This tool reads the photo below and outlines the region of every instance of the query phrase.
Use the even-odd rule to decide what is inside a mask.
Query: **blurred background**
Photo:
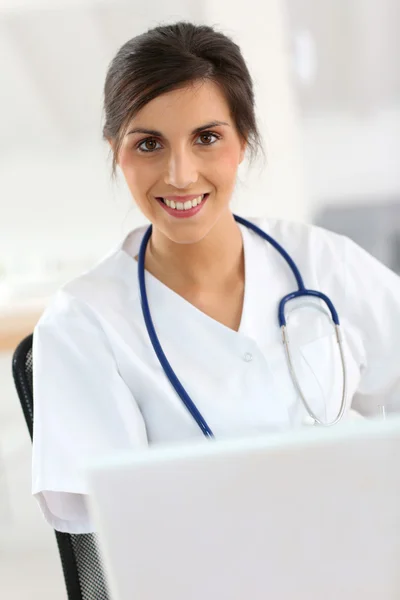
[[[18,342],[29,333],[57,287],[93,264],[116,245],[129,230],[142,222],[122,180],[111,183],[109,151],[102,139],[102,87],[109,62],[123,42],[157,24],[183,19],[217,26],[239,43],[254,79],[258,117],[267,156],[266,164],[242,165],[233,208],[243,216],[267,215],[315,223],[348,235],[400,274],[400,0],[245,0],[152,0],[148,2],[105,0],[0,0],[0,289],[0,596],[8,599],[62,599],[66,596],[53,532],[46,526],[30,494],[30,442],[11,378],[11,355]]]

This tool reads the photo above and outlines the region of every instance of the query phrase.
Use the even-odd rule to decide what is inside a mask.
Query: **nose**
[[[187,150],[182,149],[180,150],[171,151],[171,152],[168,158],[168,162],[164,179],[166,184],[180,189],[184,189],[189,187],[198,180],[198,173],[194,158]]]

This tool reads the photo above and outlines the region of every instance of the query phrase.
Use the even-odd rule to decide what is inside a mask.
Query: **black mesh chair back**
[[[68,534],[55,531],[59,551],[69,600],[110,600],[109,595],[94,534]],[[29,432],[32,440],[34,415],[33,406],[32,361],[32,345],[33,335],[29,335],[19,345],[13,354],[12,368],[15,385]]]

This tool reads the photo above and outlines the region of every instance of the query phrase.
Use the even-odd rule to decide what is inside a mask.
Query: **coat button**
[[[253,359],[253,355],[251,353],[247,352],[244,355],[244,360],[247,362],[251,362]]]

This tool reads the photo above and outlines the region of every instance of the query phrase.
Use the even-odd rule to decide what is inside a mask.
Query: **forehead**
[[[197,82],[161,95],[151,101],[140,110],[130,122],[130,125],[139,126],[160,130],[167,133],[178,129],[182,131],[191,130],[203,123],[219,120],[231,123],[232,121],[228,104],[219,86],[211,81]]]

